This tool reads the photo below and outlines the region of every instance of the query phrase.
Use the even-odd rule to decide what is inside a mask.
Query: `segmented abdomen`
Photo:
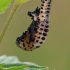
[[[37,22],[34,23],[38,24],[32,28],[32,26],[28,27],[32,29],[29,30],[29,29],[22,34],[22,36],[18,37],[16,41],[18,46],[24,50],[31,51],[35,49],[40,47],[43,42],[45,41],[47,34],[49,25],[47,25],[49,24],[44,21],[43,21],[39,23]]]
[[[27,31],[24,32],[21,36],[16,39],[16,42],[18,46],[24,50],[29,51],[31,51],[35,49],[40,47],[43,43],[45,40],[48,33],[49,27],[49,23],[48,25],[49,21],[49,17],[50,9],[51,0],[41,0],[42,2],[42,4],[39,12],[39,9],[36,10],[36,13],[35,11],[31,13],[29,13],[30,17],[31,15],[33,19],[33,21],[27,30]],[[39,13],[39,14],[38,15],[38,13]]]

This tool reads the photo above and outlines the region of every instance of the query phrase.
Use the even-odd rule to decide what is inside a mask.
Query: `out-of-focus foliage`
[[[11,2],[13,0],[0,0],[0,14],[5,11]]]
[[[48,67],[40,66],[30,62],[20,62],[17,57],[13,56],[9,56],[9,57],[5,55],[1,56],[0,57],[0,70],[48,70]]]

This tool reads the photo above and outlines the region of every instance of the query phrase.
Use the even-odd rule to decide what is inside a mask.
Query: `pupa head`
[[[36,20],[37,20],[37,18],[40,12],[40,8],[37,7],[35,10],[36,11],[31,12],[29,10],[27,14],[29,14],[27,15],[31,17],[31,19]]]

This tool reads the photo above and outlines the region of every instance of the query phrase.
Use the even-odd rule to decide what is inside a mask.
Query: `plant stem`
[[[1,43],[6,31],[7,30],[12,19],[16,11],[19,6],[19,5],[14,4],[13,8],[8,18],[2,31],[0,35],[0,43]]]

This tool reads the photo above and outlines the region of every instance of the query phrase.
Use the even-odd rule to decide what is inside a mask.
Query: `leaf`
[[[2,68],[3,70],[7,69],[5,70],[22,70],[27,67],[25,66],[27,65],[23,65],[21,66],[12,67],[6,68]]]
[[[0,68],[3,68],[1,67],[5,64],[0,64]]]
[[[47,70],[49,69],[44,66],[40,66],[34,63],[28,62],[23,62],[19,61],[17,57],[13,56],[9,56],[9,57],[5,55],[1,56],[0,57],[0,70]]]
[[[7,8],[9,4],[10,4],[12,0],[0,0],[0,14],[4,12]]]
[[[15,0],[15,2],[17,5],[21,5],[26,2],[30,0]]]

